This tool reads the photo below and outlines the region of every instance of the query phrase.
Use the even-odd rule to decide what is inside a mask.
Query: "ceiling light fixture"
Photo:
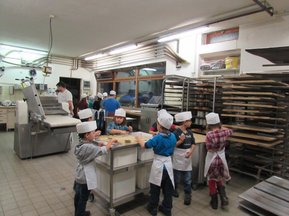
[[[141,68],[141,70],[150,71],[158,71],[156,69],[152,68]]]
[[[140,46],[138,46],[134,44],[133,45],[129,45],[121,47],[114,49],[109,52],[110,55],[118,54],[124,52],[133,50],[139,47]]]
[[[180,33],[178,33],[164,37],[159,39],[158,42],[163,43],[161,42],[166,42],[178,39],[182,37],[189,36],[189,35],[197,33],[202,32],[208,29],[208,27],[206,26],[202,26],[204,27],[201,27],[189,30],[184,31]]]
[[[92,60],[106,56],[108,55],[104,53],[101,53],[91,56],[85,58],[86,61]]]

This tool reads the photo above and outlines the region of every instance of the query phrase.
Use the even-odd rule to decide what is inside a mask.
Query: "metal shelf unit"
[[[281,176],[288,175],[288,147],[289,99],[288,95],[289,91],[289,84],[258,76],[251,76],[248,75],[239,77],[231,77],[224,80],[223,91],[223,102],[222,117],[228,119],[230,123],[223,126],[231,128],[235,131],[229,139],[231,143],[229,165],[231,170],[252,176],[259,180],[269,177],[274,174]]]

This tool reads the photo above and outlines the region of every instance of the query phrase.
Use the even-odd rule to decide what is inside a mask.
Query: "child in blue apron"
[[[116,110],[113,118],[113,122],[110,122],[107,128],[107,133],[110,134],[127,134],[133,130],[131,126],[127,126],[126,123],[126,112],[124,109],[120,108]]]
[[[173,122],[173,118],[168,112],[163,112],[158,116],[157,121],[157,126],[159,133],[146,142],[140,137],[136,137],[137,142],[139,143],[142,148],[153,148],[154,154],[154,160],[152,165],[149,179],[150,185],[150,196],[148,205],[147,209],[151,215],[157,215],[158,209],[167,216],[171,216],[172,202],[172,195],[174,188],[174,181],[172,163],[171,155],[173,154],[176,143],[176,138],[174,134],[169,131],[170,128]],[[158,208],[159,199],[161,188],[164,196],[162,203]]]
[[[89,216],[90,212],[85,210],[87,201],[91,190],[96,188],[96,175],[95,158],[100,155],[105,154],[110,148],[112,144],[117,142],[115,139],[109,142],[108,142],[106,146],[99,147],[99,146],[94,144],[93,141],[95,138],[96,121],[87,121],[89,122],[84,122],[77,124],[76,129],[77,127],[77,132],[79,136],[80,140],[79,144],[75,147],[75,151],[74,153],[78,161],[78,165],[76,170],[75,181],[75,189],[74,187],[75,193],[74,201],[75,211],[75,216]]]
[[[174,131],[177,140],[176,147],[174,151],[173,160],[174,175],[175,185],[175,190],[172,196],[178,197],[179,195],[177,190],[177,186],[180,181],[181,177],[183,177],[184,189],[185,194],[184,197],[184,205],[191,205],[191,194],[192,190],[191,186],[192,180],[192,160],[191,156],[196,146],[194,138],[193,133],[190,129],[192,122],[191,120],[192,116],[192,112],[182,112],[175,115],[175,121],[180,124],[178,128]]]
[[[220,118],[218,114],[213,112],[206,115],[206,119],[208,127],[208,131],[206,135],[206,144],[207,152],[205,164],[205,169],[204,174],[206,178],[207,175],[210,192],[211,200],[210,204],[213,209],[218,209],[218,192],[221,200],[221,207],[228,205],[228,198],[226,195],[225,188],[223,180],[227,181],[231,179],[225,155],[225,148],[227,144],[226,140],[228,136],[232,135],[233,131],[230,129],[225,128],[221,126]]]

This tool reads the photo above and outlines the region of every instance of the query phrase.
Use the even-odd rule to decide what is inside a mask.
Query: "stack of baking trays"
[[[233,129],[234,133],[229,139],[231,144],[230,149],[230,154],[229,163],[231,170],[237,171],[257,178],[262,179],[275,174],[283,176],[288,176],[288,118],[289,86],[287,83],[258,76],[245,75],[238,77],[229,77],[224,80],[222,101],[223,99],[222,119],[224,126]]]
[[[221,89],[222,83],[222,79],[214,79],[190,79],[189,88],[188,106],[187,106],[186,110],[191,111],[193,116],[193,120],[192,127],[194,132],[201,133],[205,133],[206,127],[206,123],[205,118],[206,114],[213,111],[217,113],[221,113],[222,104],[221,95],[222,87]]]
[[[289,211],[289,181],[275,176],[273,176],[254,186],[243,193],[238,197],[240,198],[239,205],[241,208],[253,213],[254,215],[267,216],[287,216]]]

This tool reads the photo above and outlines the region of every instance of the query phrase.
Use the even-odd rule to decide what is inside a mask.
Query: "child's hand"
[[[100,136],[101,135],[101,131],[99,130],[98,129],[95,133],[95,136]]]
[[[128,128],[129,133],[130,132],[134,131],[133,130],[133,129],[130,125]]]
[[[193,152],[193,150],[191,148],[189,149],[185,152],[185,158],[187,158],[191,157],[191,156]]]
[[[100,147],[104,146],[104,142],[98,142],[98,146]]]
[[[116,139],[112,139],[111,142],[113,143],[117,143],[119,141]]]
[[[122,129],[121,134],[128,134],[130,132],[128,131],[123,130]]]
[[[182,133],[179,137],[179,139],[183,142],[184,141],[186,137],[184,133]]]

